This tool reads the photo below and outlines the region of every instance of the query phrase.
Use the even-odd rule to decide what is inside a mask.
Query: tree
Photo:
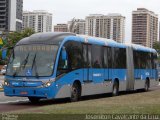
[[[26,37],[28,37],[33,34],[35,33],[32,29],[28,28],[27,28],[22,32],[15,32],[9,33],[9,34],[5,42],[3,43],[5,43],[4,46],[4,47],[8,47],[15,46],[16,43],[20,40]]]
[[[2,58],[2,49],[7,48],[14,47],[15,46],[17,42],[26,37],[28,37],[35,33],[32,29],[28,28],[27,27],[24,31],[20,32],[12,32],[8,34],[5,40],[3,40],[3,45],[1,46],[2,48],[0,52],[0,63],[1,65],[3,61]],[[4,59],[5,63],[8,59],[11,53],[11,50],[8,49],[7,53],[7,57],[5,61]]]
[[[28,37],[35,33],[35,31],[33,29],[27,28],[22,32],[22,38]]]

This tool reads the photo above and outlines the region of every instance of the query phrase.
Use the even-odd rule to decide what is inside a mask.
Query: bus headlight
[[[48,82],[43,85],[46,87],[47,87],[51,86],[51,82]]]
[[[9,86],[9,82],[5,81],[4,82],[4,86]]]

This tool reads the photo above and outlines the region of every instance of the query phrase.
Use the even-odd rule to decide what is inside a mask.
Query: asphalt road
[[[29,98],[24,97],[26,98],[20,97],[6,97],[3,92],[0,92],[0,113],[5,112],[13,111],[17,110],[26,109],[34,107],[38,107],[52,104],[63,104],[67,102],[69,102],[69,101],[64,99],[62,100],[54,100],[44,101],[46,100],[39,102],[41,103],[35,104],[36,105],[30,103],[28,99]],[[97,97],[101,98],[101,97],[103,98],[104,96],[99,96],[95,95],[97,96],[87,97],[86,97],[81,100],[96,99]],[[160,85],[158,86],[157,86],[153,88],[150,89],[151,91],[156,90],[160,90]],[[4,76],[0,76],[0,86],[4,81]]]
[[[22,103],[24,104],[25,103],[29,103],[29,100],[27,98],[17,97],[8,97],[4,96],[4,93],[2,92],[0,92],[0,113],[5,112],[13,111],[16,110],[30,108],[31,106],[18,105],[20,106],[17,105]]]
[[[3,104],[10,103],[23,102],[29,101],[28,100],[27,98],[19,97],[8,97],[4,96],[4,93],[2,92],[0,92],[0,105]]]
[[[0,113],[10,111],[16,110],[16,106],[15,106],[12,104],[18,104],[23,103],[23,104],[28,102],[29,104],[29,100],[27,98],[17,97],[6,97],[4,94],[4,92],[0,92],[0,108]],[[0,75],[0,91],[2,90],[2,85],[4,82],[4,76]],[[27,107],[28,109],[29,106],[24,107],[26,106],[19,106],[17,105],[18,109],[22,109],[21,108],[25,109]]]
[[[9,103],[19,102],[24,101],[28,101],[28,99],[20,97],[8,97],[4,96],[4,93],[2,92],[0,92],[0,104]],[[2,87],[2,85],[4,82],[4,76],[1,76],[0,74],[0,91]]]
[[[28,99],[27,98],[15,97],[8,97],[4,96],[4,93],[2,92],[0,92],[0,113],[8,112],[18,110],[20,110],[38,107],[49,105],[58,104],[64,104],[69,102],[69,100],[68,99],[52,100],[44,100],[37,104],[34,104],[30,103]],[[94,95],[96,96],[92,96],[84,97],[82,98],[82,102],[83,100],[98,99],[103,98],[109,95]],[[160,86],[158,86],[151,88],[150,91],[159,90],[160,92]],[[127,95],[126,93],[121,93],[120,95],[126,94]],[[135,93],[136,95],[136,92]],[[142,93],[143,95],[143,92]]]

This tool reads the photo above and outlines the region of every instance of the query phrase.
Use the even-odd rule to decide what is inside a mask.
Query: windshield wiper
[[[35,66],[35,70],[36,78],[39,78],[39,73],[38,75],[37,68],[36,60],[37,52],[34,57],[31,70],[33,70],[34,65]]]
[[[17,70],[16,72],[14,72],[13,76],[14,78],[17,74]]]
[[[23,64],[22,65],[24,64],[23,68],[23,70],[28,62],[29,54],[29,52],[27,56],[25,59]]]
[[[13,48],[12,59],[9,63],[10,64],[14,61],[15,57],[15,53]]]
[[[27,56],[22,63],[19,68],[13,75],[14,78],[18,73],[19,73],[22,66],[23,65],[24,65],[23,68],[24,69],[28,61],[29,56],[29,52]]]

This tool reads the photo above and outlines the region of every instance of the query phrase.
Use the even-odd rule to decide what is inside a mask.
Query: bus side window
[[[156,68],[156,64],[157,56],[155,53],[151,53],[151,57],[152,69],[155,69]]]
[[[79,42],[69,41],[71,42],[69,42],[65,44],[66,50],[68,54],[68,67],[69,71],[71,71],[82,68],[82,44]]]
[[[108,61],[108,68],[112,68],[113,66],[113,60],[114,60],[112,56],[113,52],[112,53],[112,48],[110,47],[107,48]]]
[[[57,75],[64,74],[62,73],[67,73],[77,69],[80,69],[82,66],[82,46],[80,42],[68,41],[70,42],[65,43],[63,49],[61,50],[61,54],[59,59],[58,70]]]
[[[97,45],[92,45],[92,67],[95,68],[102,68],[102,62],[103,64],[102,55],[102,47]]]
[[[158,58],[156,53],[154,53],[154,69],[158,68],[157,67],[158,60],[156,59]]]
[[[60,58],[59,59],[58,68],[57,75],[59,75],[67,72],[68,68],[68,57],[65,47],[63,47],[61,51]]]

